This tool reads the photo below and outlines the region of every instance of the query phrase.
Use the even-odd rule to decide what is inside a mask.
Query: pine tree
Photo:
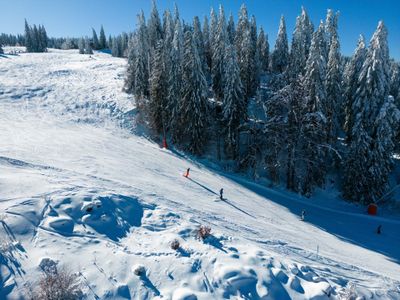
[[[202,69],[201,61],[196,48],[196,43],[193,41],[192,32],[188,30],[185,33],[185,49],[183,61],[183,68],[182,107],[181,112],[183,129],[182,130],[183,136],[188,144],[187,149],[194,154],[200,154],[203,152],[206,142],[208,123],[208,118],[207,114],[208,110],[207,99],[207,84]]]
[[[303,133],[307,141],[304,145],[303,153],[304,153],[306,162],[304,178],[302,185],[302,193],[308,196],[311,195],[312,191],[315,186],[321,186],[324,182],[326,170],[325,164],[327,135],[326,128],[326,118],[323,112],[326,101],[326,88],[325,84],[326,76],[326,62],[323,55],[324,50],[321,46],[321,40],[324,39],[324,29],[322,21],[317,31],[313,34],[313,38],[311,43],[309,57],[306,66],[306,72],[304,78],[304,86],[306,93],[306,108],[307,114],[304,121],[306,125]]]
[[[300,75],[304,75],[305,71],[305,68],[309,53],[313,31],[313,26],[306,11],[303,7],[302,10],[301,15],[296,18],[296,24],[295,29],[293,33],[292,44],[290,54],[290,64],[289,68],[290,78],[295,78]]]
[[[256,19],[253,14],[250,21],[250,35],[249,54],[250,64],[248,72],[249,72],[249,82],[247,88],[248,93],[247,96],[249,97],[255,95],[257,90],[259,86],[260,66],[259,57],[259,53],[257,50],[257,28]]]
[[[243,88],[240,77],[240,71],[237,60],[235,45],[230,44],[226,47],[225,54],[225,68],[224,72],[226,77],[223,98],[223,122],[226,126],[226,138],[227,152],[235,158],[237,156],[238,148],[238,140],[239,136],[238,132],[238,128],[242,121],[246,118],[247,108]]]
[[[151,50],[155,48],[159,40],[163,38],[163,32],[159,15],[155,0],[152,0],[152,7],[150,17],[148,23],[148,33],[149,45]]]
[[[330,46],[328,58],[326,80],[326,101],[323,112],[327,120],[327,125],[328,143],[331,144],[335,143],[338,134],[341,127],[344,113],[342,109],[343,100],[342,97],[342,82],[340,66],[341,62],[340,48],[338,34],[337,21],[338,13],[333,18],[332,25],[329,36],[330,40],[329,44]]]
[[[163,132],[163,128],[165,131],[165,114],[167,90],[165,74],[165,66],[164,61],[165,57],[164,53],[163,44],[161,40],[159,40],[154,53],[152,64],[151,74],[150,81],[150,97],[149,101],[147,105],[147,109],[149,116],[150,122],[150,126],[158,133]]]
[[[393,141],[400,118],[400,113],[393,103],[393,98],[389,97],[390,83],[389,58],[389,50],[387,42],[387,31],[382,21],[380,22],[372,38],[360,73],[358,77],[358,86],[352,108],[354,116],[348,155],[345,164],[343,192],[345,198],[367,204],[377,200],[386,192],[389,186],[388,179],[393,163],[392,154],[394,146]]]
[[[84,54],[85,52],[85,42],[82,36],[79,40],[78,46],[79,48],[79,54]]]
[[[216,39],[218,28],[218,19],[213,8],[211,8],[210,15],[210,32],[209,37],[210,51],[211,63],[210,70],[212,69],[213,59],[216,46],[217,42],[216,43]]]
[[[4,51],[0,42],[0,54],[4,54]]]
[[[288,43],[284,16],[281,16],[280,22],[277,39],[276,41],[274,50],[271,56],[271,70],[276,73],[282,73],[286,70],[289,60],[288,47]]]
[[[232,14],[230,14],[229,20],[227,26],[227,31],[228,39],[230,44],[234,45],[235,41],[235,26],[234,19]]]
[[[210,36],[210,31],[209,27],[208,20],[207,16],[204,17],[203,25],[203,29],[204,49],[204,54],[208,68],[207,73],[210,73],[211,67],[212,57],[211,53]]]
[[[85,54],[93,54],[92,46],[91,45],[90,41],[88,37],[86,37],[85,40]]]
[[[201,30],[201,25],[198,17],[196,15],[193,20],[193,38],[196,43],[196,46],[198,50],[198,53],[200,57],[203,67],[203,73],[206,77],[207,78],[208,73],[207,75],[208,68],[206,60],[204,45],[204,41],[203,34]]]
[[[264,32],[263,28],[261,26],[259,33],[257,41],[257,49],[259,57],[260,65],[261,72],[265,73],[268,71],[269,63],[269,48],[268,37]]]
[[[93,47],[95,50],[99,50],[100,48],[99,41],[97,35],[97,34],[94,28],[92,28],[92,43]]]
[[[108,38],[108,44],[107,42],[108,49],[112,49],[112,40],[113,40],[110,34]]]
[[[358,78],[362,68],[364,62],[366,57],[366,48],[364,38],[361,34],[357,47],[353,56],[349,62],[346,66],[343,79],[345,88],[344,93],[344,101],[345,118],[344,129],[346,133],[346,140],[349,144],[352,135],[351,133],[353,126],[353,121],[354,113],[352,109],[356,93],[358,86]]]
[[[212,74],[213,88],[215,95],[217,99],[222,99],[223,97],[225,81],[224,75],[225,75],[224,71],[225,59],[225,50],[228,39],[226,29],[226,22],[224,12],[222,5],[221,5],[219,10],[219,14],[217,30],[215,37],[215,49],[213,53],[212,62]]]
[[[143,10],[139,16],[138,14],[137,37],[137,52],[134,70],[135,71],[134,78],[135,83],[134,84],[135,90],[133,91],[137,102],[138,108],[140,109],[144,108],[144,99],[147,99],[149,95],[149,74],[150,70],[149,66],[150,62],[149,53],[150,48],[149,43],[149,37],[146,25]]]
[[[102,24],[101,26],[99,40],[99,48],[102,49],[106,49],[107,47],[107,42],[106,37],[103,26]]]
[[[32,30],[28,23],[26,19],[25,20],[25,41],[26,51],[29,52],[33,52],[33,43]]]
[[[174,36],[169,61],[170,59],[170,66],[167,78],[168,82],[167,99],[167,118],[168,128],[171,133],[173,141],[176,142],[180,141],[181,137],[181,130],[183,127],[180,122],[181,120],[180,113],[182,97],[182,62],[183,44],[181,23],[176,21],[175,25]]]

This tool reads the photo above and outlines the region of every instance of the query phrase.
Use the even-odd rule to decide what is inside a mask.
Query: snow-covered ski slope
[[[216,171],[193,159],[163,149],[143,136],[123,128],[134,123],[134,103],[131,97],[121,92],[126,61],[104,54],[80,55],[75,51],[51,50],[43,54],[25,54],[0,58],[0,242],[0,299],[20,299],[30,283],[34,286],[41,273],[39,265],[43,258],[48,258],[78,274],[88,299],[301,299],[343,299],[339,295],[354,292],[366,299],[400,299],[400,220],[393,217],[371,217],[349,205],[322,207],[318,201],[301,199],[291,194],[272,190],[235,175]],[[212,236],[204,241],[196,240],[196,231],[201,224],[212,227]],[[138,264],[146,267],[146,275],[136,276],[133,271]],[[180,241],[181,249],[175,252],[168,244],[175,238]],[[218,191],[223,186],[225,201],[218,200]],[[302,208],[307,210],[305,222],[299,220]],[[191,167],[190,180],[181,175]],[[376,235],[375,229],[382,224],[382,235]]]

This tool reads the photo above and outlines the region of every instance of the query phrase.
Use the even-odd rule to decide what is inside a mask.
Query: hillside
[[[0,58],[0,239],[2,246],[0,260],[0,299],[19,299],[26,292],[28,283],[34,286],[41,273],[39,264],[46,257],[79,274],[87,299],[152,299],[156,298],[171,299],[335,299],[352,291],[369,299],[400,299],[400,220],[392,216],[368,217],[361,208],[331,200],[327,206],[321,206],[324,194],[310,200],[253,183],[239,176],[216,170],[208,164],[174,151],[162,149],[146,137],[136,126],[134,100],[122,91],[126,61],[101,53],[90,56],[77,54],[76,50],[50,50],[49,53],[10,55]],[[196,239],[196,232],[200,225],[211,226],[212,236],[204,241]],[[146,267],[146,274],[139,277],[134,274],[134,267],[140,264]],[[183,247],[178,251],[172,250],[168,244],[177,237]],[[304,223],[298,218],[304,208],[307,213]],[[223,201],[217,198],[221,186],[225,192]],[[384,230],[380,236],[374,233],[379,224]],[[181,175],[191,167],[190,180]]]

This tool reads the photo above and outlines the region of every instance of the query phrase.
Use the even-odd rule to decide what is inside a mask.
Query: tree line
[[[134,94],[142,120],[156,133],[164,136],[177,146],[199,155],[211,150],[213,141],[217,143],[217,157],[233,160],[238,169],[253,170],[254,174],[263,169],[273,184],[285,184],[288,189],[310,197],[316,187],[324,187],[329,173],[338,173],[343,197],[364,203],[376,201],[389,190],[395,146],[399,146],[399,64],[390,59],[386,27],[380,22],[368,45],[361,35],[353,57],[344,57],[340,52],[338,29],[339,14],[328,9],[326,20],[314,27],[305,9],[297,17],[290,48],[287,36],[285,20],[282,15],[274,48],[270,51],[267,36],[262,27],[258,27],[254,16],[249,17],[246,6],[241,5],[237,25],[232,15],[227,20],[222,5],[217,14],[212,8],[209,17],[205,15],[202,25],[197,15],[190,24],[181,20],[177,6],[173,12],[165,11],[161,19],[154,1],[148,22],[142,12],[137,16],[137,26],[129,41],[127,74],[125,82],[125,91]]]

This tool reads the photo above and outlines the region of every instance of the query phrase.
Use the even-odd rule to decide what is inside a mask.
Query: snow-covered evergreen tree
[[[210,73],[211,67],[212,57],[211,53],[210,36],[210,30],[207,16],[204,16],[203,26],[203,30],[204,48],[204,54],[208,68],[207,73]]]
[[[249,56],[250,64],[249,69],[249,76],[250,80],[246,89],[248,92],[247,96],[254,96],[259,86],[260,66],[259,57],[259,53],[257,50],[257,28],[256,19],[253,14],[250,21],[250,33]]]
[[[93,52],[92,48],[91,43],[88,37],[86,37],[85,40],[85,54],[93,54]]]
[[[165,132],[166,124],[165,119],[167,88],[166,82],[165,65],[164,63],[165,57],[162,39],[157,44],[154,54],[152,62],[151,74],[150,79],[150,98],[147,104],[147,109],[149,116],[150,126],[158,133]]]
[[[388,178],[393,164],[392,155],[394,146],[393,141],[400,118],[400,114],[393,101],[393,97],[389,97],[390,85],[389,52],[387,40],[387,31],[382,21],[378,26],[372,38],[360,73],[358,77],[358,86],[352,108],[353,112],[353,125],[351,133],[350,149],[344,166],[345,170],[343,189],[343,193],[346,198],[364,203],[369,203],[378,200],[388,189]]]
[[[335,143],[336,139],[344,119],[343,102],[342,94],[343,94],[342,84],[341,61],[340,49],[337,24],[338,13],[333,16],[334,19],[330,28],[330,32],[329,34],[330,40],[329,44],[330,46],[327,65],[326,84],[326,100],[323,111],[327,121],[327,125],[328,143],[332,144]]]
[[[82,36],[79,40],[78,45],[79,50],[79,54],[85,54],[85,41],[83,37]]]
[[[215,38],[215,47],[213,52],[212,63],[212,76],[213,88],[215,95],[217,99],[223,99],[224,88],[225,84],[225,75],[224,71],[225,59],[225,49],[228,42],[226,27],[226,21],[224,11],[221,4],[219,11],[218,23]]]
[[[0,54],[4,54],[4,51],[0,42]]]
[[[152,3],[152,7],[150,17],[149,19],[147,29],[148,27],[148,36],[150,49],[155,49],[156,46],[159,40],[163,38],[163,30],[161,24],[161,22],[155,0],[153,0]]]
[[[170,68],[168,69],[167,80],[167,103],[166,107],[168,116],[167,117],[168,121],[167,125],[172,137],[173,141],[176,142],[180,140],[182,127],[180,115],[182,96],[182,59],[183,59],[182,55],[184,46],[183,44],[181,23],[176,21],[175,26],[174,34],[170,56]]]
[[[366,57],[366,47],[363,35],[361,35],[358,41],[358,44],[353,56],[346,66],[343,77],[344,89],[344,101],[343,99],[345,118],[344,129],[346,133],[346,141],[350,142],[352,134],[354,113],[352,109],[356,93],[358,86],[358,78],[362,68],[364,62]]]
[[[210,69],[211,71],[212,67],[213,62],[212,62],[216,46],[216,39],[218,27],[218,19],[216,14],[213,8],[211,8],[210,15],[210,32],[209,37],[210,51],[211,63]]]
[[[327,136],[327,121],[323,112],[327,97],[325,84],[326,78],[326,62],[323,53],[324,50],[320,43],[324,38],[324,26],[322,21],[317,31],[313,34],[313,38],[311,43],[309,56],[306,65],[306,70],[304,78],[304,88],[306,92],[306,116],[304,121],[306,125],[303,134],[307,141],[304,145],[303,152],[305,156],[304,158],[306,162],[305,171],[302,184],[302,193],[309,196],[315,186],[321,186],[324,182],[326,170],[325,160],[327,148],[326,146]]]
[[[268,71],[269,65],[269,48],[268,37],[264,32],[264,31],[263,27],[260,27],[260,29],[257,41],[257,50],[259,57],[260,66],[261,72],[265,73]]]
[[[227,32],[229,43],[233,45],[235,42],[235,26],[234,19],[232,14],[230,14],[230,15],[227,26]]]
[[[203,68],[203,72],[207,79],[207,77],[208,67],[205,54],[204,43],[203,32],[202,34],[201,26],[199,18],[196,15],[193,20],[193,38],[196,43],[196,46],[198,50],[198,53],[200,57],[202,64]]]
[[[137,103],[139,109],[144,108],[144,99],[147,99],[149,95],[149,80],[150,66],[149,68],[150,60],[149,53],[150,49],[149,42],[149,37],[146,25],[143,10],[139,16],[138,14],[137,36],[137,40],[136,47],[137,47],[134,65],[133,69],[135,73],[133,77],[134,79],[134,93]],[[126,81],[126,86],[129,87],[130,83]],[[128,78],[130,78],[128,74]]]
[[[225,124],[226,136],[226,146],[228,154],[235,158],[237,156],[238,148],[238,128],[241,123],[246,117],[247,107],[240,77],[240,71],[237,60],[235,47],[233,44],[229,44],[226,48],[225,53],[225,82],[223,98],[223,123]]]
[[[25,20],[25,43],[26,51],[29,52],[33,52],[33,44],[32,31],[26,19]]]
[[[281,16],[278,34],[274,49],[271,56],[271,70],[276,73],[283,73],[286,69],[289,62],[288,43],[284,16]]]
[[[313,31],[313,26],[305,9],[303,7],[302,10],[301,15],[296,18],[296,22],[295,29],[293,33],[291,49],[290,54],[290,64],[289,68],[290,78],[295,78],[300,75],[304,75],[305,71],[305,68],[309,53]]]
[[[112,35],[109,35],[107,45],[108,49],[112,49],[112,40],[113,40],[111,36]]]
[[[99,48],[102,49],[106,49],[107,47],[107,42],[105,32],[102,24],[101,26],[99,38]]]
[[[183,62],[183,77],[181,115],[182,119],[182,135],[184,140],[187,144],[187,149],[194,154],[201,154],[203,151],[206,144],[207,131],[208,127],[208,123],[207,84],[204,74],[202,72],[202,64],[196,48],[196,44],[193,39],[191,30],[187,30],[185,33],[185,48]]]
[[[94,28],[92,28],[92,45],[93,49],[98,50],[100,49],[100,46],[98,37],[96,32]]]

